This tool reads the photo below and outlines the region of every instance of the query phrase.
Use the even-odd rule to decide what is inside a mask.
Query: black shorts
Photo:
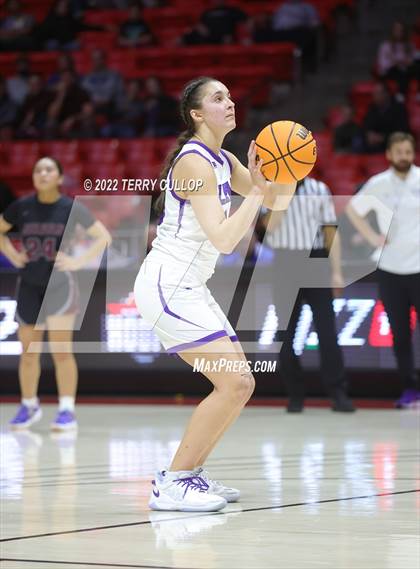
[[[56,315],[73,314],[78,312],[79,291],[76,279],[72,273],[66,272],[64,282],[59,286],[50,286],[50,287],[34,285],[22,279],[18,281],[17,302],[15,320],[21,324],[27,324],[32,325],[45,323],[47,317]]]

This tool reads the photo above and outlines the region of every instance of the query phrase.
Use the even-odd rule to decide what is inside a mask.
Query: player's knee
[[[52,357],[55,364],[58,365],[71,361],[74,357],[72,353],[68,352],[63,352],[61,353],[52,353]]]
[[[234,374],[229,378],[228,387],[230,395],[236,404],[242,404],[246,403],[251,395],[255,387],[255,382],[252,373],[248,372],[245,372],[240,374]]]
[[[39,360],[40,356],[40,354],[36,352],[27,352],[24,347],[21,356],[21,362],[24,366],[28,366],[29,367],[37,364]]]

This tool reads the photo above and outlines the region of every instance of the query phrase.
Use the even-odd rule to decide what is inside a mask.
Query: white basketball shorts
[[[135,281],[134,292],[136,304],[141,315],[157,335],[168,353],[175,353],[205,344],[221,337],[229,337],[233,342],[238,340],[234,330],[216,301],[205,284],[185,277],[185,269],[176,265],[172,265],[167,262],[161,263],[155,259],[151,260],[146,258],[141,267]]]

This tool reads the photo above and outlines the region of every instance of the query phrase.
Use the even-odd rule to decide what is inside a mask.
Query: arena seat
[[[31,171],[35,162],[41,155],[41,146],[39,142],[35,141],[18,141],[9,145],[7,163],[12,166],[15,165],[20,165],[25,168],[27,168]]]
[[[80,154],[79,143],[77,140],[73,141],[50,141],[42,143],[42,153],[49,156],[53,157],[59,160],[63,164],[63,168],[76,163],[80,160]]]
[[[116,139],[108,139],[104,140],[92,139],[79,142],[82,156],[87,163],[113,164],[117,163],[120,158],[119,153],[120,141]]]
[[[141,161],[157,160],[158,156],[158,139],[152,138],[137,138],[139,139],[122,140],[120,143],[121,153],[124,163],[128,163],[137,164]]]

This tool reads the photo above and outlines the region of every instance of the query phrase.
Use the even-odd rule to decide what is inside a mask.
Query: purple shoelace
[[[174,481],[179,485],[185,488],[184,497],[189,489],[194,490],[201,492],[205,492],[209,489],[209,485],[201,477],[197,476],[189,477],[181,478]]]

